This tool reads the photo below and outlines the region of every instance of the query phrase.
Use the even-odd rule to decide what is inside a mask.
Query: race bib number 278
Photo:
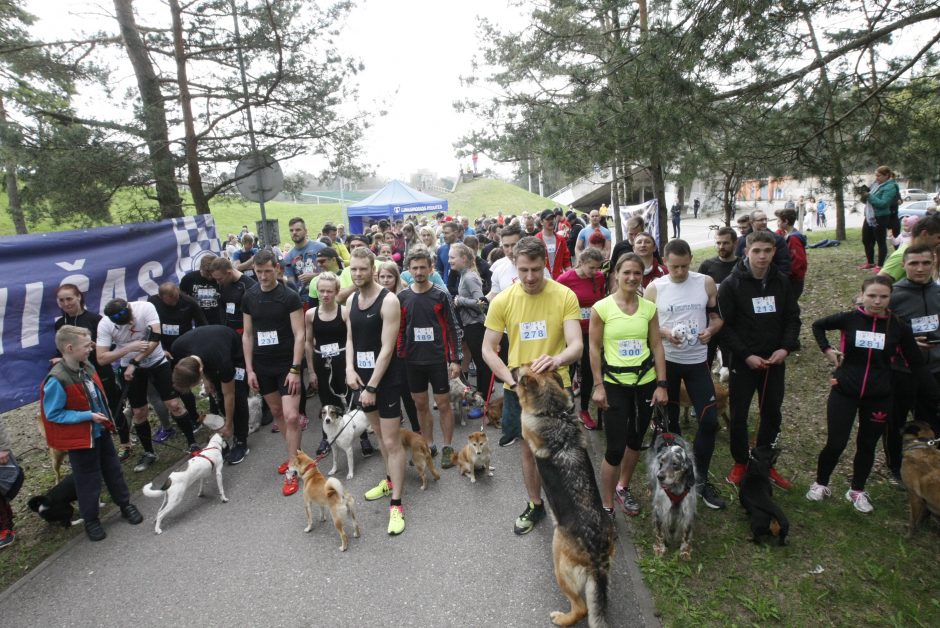
[[[520,340],[525,341],[542,340],[547,338],[547,325],[545,320],[540,321],[524,322],[520,324]]]

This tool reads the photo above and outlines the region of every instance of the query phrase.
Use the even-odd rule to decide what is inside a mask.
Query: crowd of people
[[[313,239],[302,217],[289,221],[290,248],[260,248],[247,228],[226,243],[222,257],[207,255],[178,284],[166,283],[147,301],[110,300],[100,316],[86,309],[81,289],[68,283],[58,289],[57,354],[42,388],[41,410],[50,445],[69,451],[86,532],[93,541],[106,537],[97,515],[102,479],[125,518],[137,524],[141,516],[130,502],[120,462],[131,456],[131,426],[141,451],[133,472],[146,471],[158,458],[153,446],[180,432],[193,452],[198,451],[194,387],[203,384],[213,412],[225,417],[226,463],[237,466],[249,454],[248,407],[252,391],[263,398],[263,424],[282,434],[285,456],[277,461],[285,497],[298,491],[299,475],[294,460],[308,422],[308,400],[317,395],[321,405],[360,405],[368,418],[384,461],[384,477],[364,495],[368,501],[389,498],[389,535],[404,532],[402,409],[445,468],[454,465],[454,414],[448,398],[451,379],[473,382],[488,401],[502,393],[501,447],[510,447],[522,437],[514,368],[527,364],[535,371],[557,370],[579,404],[578,416],[586,430],[604,429],[607,439],[601,470],[601,502],[613,516],[616,501],[628,516],[642,511],[633,479],[646,430],[661,413],[660,428],[679,434],[679,389],[685,388],[698,421],[693,443],[699,496],[709,508],[728,506],[710,473],[718,422],[712,367],[718,356],[729,371],[731,484],[741,482],[749,455],[749,409],[757,395],[756,445],[773,445],[780,435],[788,356],[799,349],[800,301],[807,273],[806,238],[797,229],[797,212],[786,208],[776,212],[777,230],[771,231],[766,213],[757,210],[715,233],[716,256],[702,261],[695,272],[689,243],[674,237],[661,250],[639,215],[626,221],[624,239],[616,244],[599,208],[583,215],[556,209],[470,220],[446,215],[377,221],[362,234],[346,234],[344,226],[326,223]],[[830,494],[830,477],[859,416],[858,449],[848,498],[861,513],[873,509],[865,485],[882,434],[891,472],[899,478],[901,428],[910,413],[937,428],[937,383],[940,379],[940,286],[936,283],[940,217],[926,216],[910,227],[910,238],[862,285],[855,308],[812,322],[814,338],[834,369],[827,411],[828,436],[808,498],[817,502]],[[545,517],[537,468],[529,447],[520,448],[527,504],[514,523],[515,534],[527,534]],[[0,543],[13,539],[10,502],[23,475],[3,471],[16,463],[0,432]],[[771,481],[788,490],[792,483],[772,468]],[[364,456],[375,453],[367,433],[360,442]],[[436,439],[431,395],[439,410],[439,443]],[[316,453],[325,455],[330,445],[323,431]],[[160,416],[159,430],[151,432],[150,408]],[[840,330],[840,341],[833,346],[825,332]]]

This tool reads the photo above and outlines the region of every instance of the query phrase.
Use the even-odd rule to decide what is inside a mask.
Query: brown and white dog
[[[52,447],[48,447],[48,451],[56,481],[56,483],[61,482],[63,475],[62,477],[61,467],[64,461],[67,451],[57,449]],[[38,428],[42,436],[44,441],[46,441],[46,434],[41,414],[37,414],[36,417]]]
[[[494,467],[490,466],[491,460],[491,453],[486,434],[481,431],[468,434],[468,443],[458,453],[455,461],[461,475],[467,475],[472,483],[476,482],[475,474],[477,469],[487,472],[487,476],[493,476]]]
[[[928,424],[920,420],[905,425],[903,432],[903,455],[901,469],[902,481],[907,490],[910,509],[910,523],[909,534],[913,535],[920,524],[931,514],[940,518],[940,451],[937,447],[940,442]]]
[[[608,580],[616,533],[613,521],[603,509],[592,464],[587,452],[586,439],[560,375],[556,372],[533,373],[523,366],[515,375],[520,405],[523,437],[533,453],[556,525],[553,540],[553,554],[555,575],[560,588],[571,604],[570,612],[555,611],[550,614],[551,622],[561,626],[571,626],[587,616],[590,628],[606,627]]]
[[[665,554],[667,542],[680,541],[680,559],[691,560],[692,529],[697,505],[696,476],[692,448],[682,437],[669,433],[664,433],[657,436],[648,454],[649,481],[652,493],[652,510],[655,534],[654,551],[657,556]]]
[[[449,399],[454,412],[455,419],[459,420],[461,426],[465,426],[467,420],[469,407],[480,407],[484,405],[484,401],[481,395],[470,386],[466,384],[459,378],[453,378],[449,380],[450,388]],[[467,405],[463,405],[465,401]]]
[[[421,435],[409,430],[401,429],[400,436],[403,448],[411,451],[411,456],[413,464],[421,479],[421,490],[425,490],[427,486],[427,471],[429,470],[435,481],[440,480],[440,474],[434,465],[433,458],[429,447],[426,441]]]
[[[333,465],[327,475],[332,476],[337,472],[338,449],[346,453],[348,471],[345,479],[349,480],[354,477],[354,463],[353,446],[368,429],[369,423],[365,413],[357,407],[344,414],[340,407],[333,405],[326,405],[321,410],[322,428],[331,446],[333,458]]]
[[[313,507],[315,503],[318,507],[321,521],[325,521],[325,509],[329,509],[333,523],[341,539],[340,551],[346,551],[348,547],[348,537],[344,528],[344,523],[349,517],[353,524],[353,537],[360,537],[360,528],[354,512],[354,498],[344,488],[337,478],[326,478],[319,470],[315,461],[302,451],[298,449],[295,461],[299,473],[304,482],[303,493],[307,525],[303,531],[309,533],[313,527]]]

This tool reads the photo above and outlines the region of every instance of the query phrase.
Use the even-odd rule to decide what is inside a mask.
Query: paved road
[[[306,535],[301,493],[287,498],[280,495],[281,479],[275,468],[283,458],[282,438],[264,429],[250,438],[251,453],[242,465],[225,468],[224,480],[230,503],[219,503],[211,486],[205,499],[189,494],[182,505],[164,521],[162,536],[153,534],[153,519],[159,501],[138,495],[134,499],[146,520],[134,528],[116,516],[104,522],[109,538],[93,545],[82,535],[0,596],[0,614],[4,628],[27,626],[250,626],[474,626],[525,627],[552,626],[547,615],[567,604],[554,581],[550,551],[552,527],[547,521],[525,537],[511,533],[512,522],[524,507],[518,444],[506,449],[494,447],[495,477],[480,479],[474,487],[454,469],[442,470],[443,478],[423,492],[413,467],[408,469],[405,499],[407,529],[401,537],[387,537],[387,501],[365,502],[360,496],[382,476],[380,455],[363,461],[357,450],[356,478],[346,483],[356,497],[363,537],[350,540],[349,552],[340,553],[338,536],[328,520]],[[620,542],[611,578],[610,610],[611,626],[658,626],[646,588],[641,583],[625,521],[620,520]],[[304,436],[307,450],[315,448],[313,423]],[[475,422],[458,429],[457,443],[470,432]],[[601,449],[598,435],[591,435],[596,460]]]

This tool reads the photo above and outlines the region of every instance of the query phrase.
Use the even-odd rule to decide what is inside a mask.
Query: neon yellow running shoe
[[[390,506],[390,515],[388,529],[388,534],[393,536],[401,534],[405,528],[405,522],[403,510],[402,506]]]
[[[364,498],[368,501],[374,501],[391,495],[391,484],[387,479],[383,479],[379,484],[365,493]]]

